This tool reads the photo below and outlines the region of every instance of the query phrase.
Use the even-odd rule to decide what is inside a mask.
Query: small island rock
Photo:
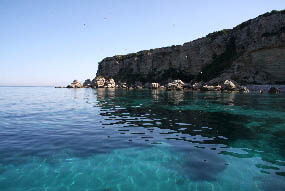
[[[70,84],[72,85],[68,85],[67,88],[82,88],[83,87],[82,83],[78,82],[80,81],[75,80]]]

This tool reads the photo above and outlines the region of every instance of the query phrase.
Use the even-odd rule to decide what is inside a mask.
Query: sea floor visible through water
[[[149,90],[77,89],[57,89],[49,87],[0,87],[0,191],[62,191],[66,190],[75,191],[126,191],[130,190],[163,191],[185,190],[202,191],[285,191],[285,94],[274,95],[251,93],[233,93]]]

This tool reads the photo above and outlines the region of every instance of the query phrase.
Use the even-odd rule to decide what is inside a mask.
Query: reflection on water
[[[23,188],[60,190],[66,188],[73,190],[83,189],[98,190],[250,190],[285,190],[285,156],[284,152],[285,144],[285,94],[274,96],[270,95],[206,92],[147,90],[135,90],[131,91],[110,89],[52,89],[48,88],[30,89],[16,89],[2,88],[0,95],[0,105],[2,109],[9,104],[9,109],[0,111],[0,153],[0,186],[6,190],[15,190]],[[36,182],[31,182],[32,178],[42,176]]]

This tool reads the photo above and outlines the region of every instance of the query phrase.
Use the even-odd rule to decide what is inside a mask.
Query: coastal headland
[[[179,90],[187,88],[198,90],[221,90],[249,92],[245,86],[252,85],[285,84],[285,10],[280,11],[272,11],[242,23],[232,29],[226,29],[208,34],[207,36],[184,44],[161,48],[146,50],[135,53],[104,58],[98,65],[98,70],[96,76],[93,80],[87,79],[83,84],[77,81],[68,86],[70,88],[93,87],[91,88],[124,88],[128,89],[139,88],[150,88],[154,89],[158,88],[172,90]],[[273,91],[278,92],[277,88]]]

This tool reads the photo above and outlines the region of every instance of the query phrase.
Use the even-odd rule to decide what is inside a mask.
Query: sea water
[[[178,91],[144,90],[82,89],[57,89],[49,87],[0,87],[0,191],[52,191],[56,190],[85,191],[115,191],[142,190],[151,191],[160,190],[167,191],[182,190],[209,191],[250,190],[280,191],[285,189],[285,94],[275,95],[251,93],[247,94],[234,93]]]

